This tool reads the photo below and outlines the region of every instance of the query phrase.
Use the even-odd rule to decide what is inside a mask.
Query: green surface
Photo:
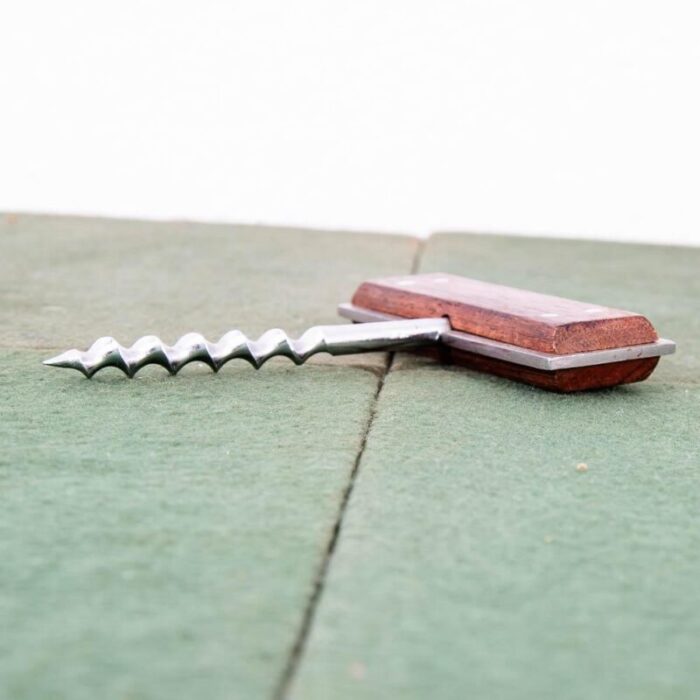
[[[301,669],[292,698],[523,698],[544,699],[697,698],[700,694],[700,457],[700,387],[697,382],[700,359],[700,250],[454,235],[433,237],[422,256],[421,271],[441,270],[642,311],[666,334],[680,342],[679,355],[663,361],[657,373],[644,384],[580,395],[556,395],[479,374],[409,359],[395,362],[384,386]],[[574,468],[585,461],[587,473]]]
[[[108,333],[126,342],[153,331],[168,341],[196,329],[213,338],[235,326],[254,334],[276,325],[293,332],[335,319],[335,307],[365,278],[410,270],[418,247],[408,238],[231,226],[20,216],[0,217],[0,659],[0,698],[318,698],[525,698],[540,699],[695,698],[700,692],[697,650],[700,637],[700,280],[700,250],[467,235],[434,236],[419,255],[422,271],[441,270],[640,311],[680,347],[646,383],[582,395],[559,395],[406,356],[397,356],[387,375],[385,354],[314,360],[302,369],[277,359],[257,373],[244,363],[230,363],[218,376],[191,365],[174,379],[151,367],[132,382],[110,369],[89,381],[74,373],[43,368],[41,357]],[[327,557],[339,517],[341,535]]]
[[[351,363],[323,358],[301,369],[280,358],[258,373],[245,363],[231,363],[217,375],[191,367],[173,379],[159,368],[149,368],[134,382],[109,369],[88,382],[77,373],[41,367],[46,351],[87,344],[105,332],[130,341],[143,332],[157,332],[169,340],[194,327],[214,337],[236,325],[253,333],[280,324],[295,332],[312,323],[335,320],[335,303],[348,297],[367,272],[386,274],[409,270],[417,245],[410,239],[216,226],[23,217],[6,219],[0,233],[0,315],[5,349],[0,353],[0,698],[268,698],[287,664],[358,453],[385,360],[383,355],[361,356]]]

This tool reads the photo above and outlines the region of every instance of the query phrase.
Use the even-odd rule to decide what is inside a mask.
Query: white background
[[[459,2],[393,0],[165,1],[21,0],[3,3],[0,10],[0,209],[11,210],[291,224],[425,234],[441,228],[700,244],[700,5],[696,2],[558,0]]]

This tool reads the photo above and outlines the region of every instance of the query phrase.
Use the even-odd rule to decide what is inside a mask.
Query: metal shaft
[[[251,340],[238,330],[227,332],[217,343],[211,343],[198,333],[190,333],[183,336],[172,346],[168,346],[155,336],[143,336],[130,347],[124,347],[111,337],[100,338],[85,352],[72,349],[45,361],[45,365],[75,369],[90,377],[102,368],[117,367],[131,378],[143,367],[150,364],[160,365],[174,375],[188,363],[197,361],[207,364],[215,371],[231,359],[245,359],[257,369],[273,356],[285,356],[299,366],[316,353],[326,352],[331,355],[343,355],[382,350],[394,350],[438,343],[442,334],[450,330],[449,321],[443,318],[427,318],[349,325],[318,326],[308,329],[299,339],[291,339],[280,329],[269,330],[256,340]]]

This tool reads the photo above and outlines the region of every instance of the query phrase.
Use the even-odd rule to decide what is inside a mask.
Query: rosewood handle
[[[432,273],[370,280],[363,283],[354,294],[352,301],[358,307],[406,318],[447,317],[453,329],[520,347],[557,355],[585,352],[653,343],[659,338],[650,321],[637,313],[485,282],[443,273]],[[569,392],[641,381],[649,376],[658,362],[658,357],[628,360],[593,366],[549,371],[534,369],[452,348],[441,348],[441,359],[556,391]]]

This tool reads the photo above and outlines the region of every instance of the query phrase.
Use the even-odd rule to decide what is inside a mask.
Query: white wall
[[[444,228],[563,235],[700,244],[700,38],[700,5],[696,2],[625,0],[552,0],[461,2],[393,0],[252,0],[248,2],[122,0],[111,3],[86,0],[4,2],[0,14],[0,209],[295,224],[421,233]]]

